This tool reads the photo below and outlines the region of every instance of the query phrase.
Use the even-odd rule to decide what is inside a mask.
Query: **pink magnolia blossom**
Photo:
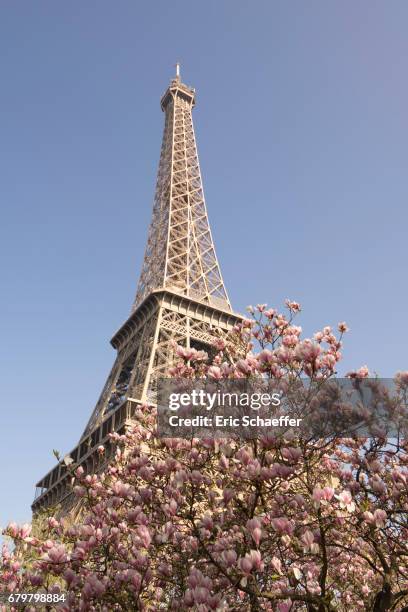
[[[149,548],[151,541],[151,535],[149,529],[144,525],[142,525],[137,528],[137,532],[145,548]]]
[[[301,309],[300,304],[294,301],[291,301],[287,299],[285,302],[285,304],[291,311],[295,312],[295,313],[300,311]]]
[[[387,519],[387,513],[382,509],[377,509],[374,511],[373,520],[374,522],[377,527],[384,527],[386,519]]]
[[[312,497],[314,501],[317,506],[318,507],[322,501],[325,502],[330,502],[334,495],[334,489],[330,487],[324,487],[323,489],[319,487],[315,487],[313,491],[313,493]]]
[[[257,304],[256,308],[260,313],[264,312],[267,306],[267,304]]]
[[[293,522],[284,517],[285,518],[280,518],[272,519],[271,523],[274,529],[279,533],[290,535],[292,534],[294,530],[294,526]]]
[[[7,527],[6,530],[7,533],[12,537],[17,537],[19,530],[18,525],[14,522],[10,522]]]
[[[395,376],[395,381],[397,385],[398,386],[403,389],[406,389],[408,386],[408,370],[406,371],[402,371],[398,372]]]
[[[279,574],[283,573],[282,572],[282,564],[280,560],[276,557],[274,555],[271,559],[271,565],[274,570]]]
[[[345,322],[340,322],[338,325],[338,331],[341,333],[345,333],[350,330],[349,329],[349,328]]]
[[[403,594],[408,576],[405,515],[408,511],[408,444],[403,436],[397,441],[373,435],[371,439],[306,436],[302,431],[285,433],[283,437],[267,430],[258,439],[163,439],[157,436],[155,407],[137,406],[133,424],[121,434],[112,433],[105,448],[103,472],[96,473],[70,462],[65,464],[81,512],[74,522],[52,510],[34,530],[11,523],[5,531],[13,546],[3,545],[0,566],[0,592],[68,591],[68,597],[60,612],[121,609],[160,610],[264,610],[268,612],[301,612],[309,607],[342,612],[373,610],[384,603],[384,566],[391,600],[400,610],[408,606],[408,595]],[[302,329],[293,322],[301,307],[291,301],[286,316],[261,304],[250,319],[236,324],[229,339],[213,344],[218,353],[210,359],[205,352],[172,345],[178,362],[173,369],[174,375],[190,378],[260,378],[268,380],[301,407],[311,400],[296,385],[306,375],[311,388],[332,377],[340,355],[342,326],[338,327],[339,336],[328,325],[310,339],[302,339]],[[408,378],[403,371],[396,377],[398,400],[404,400]],[[383,409],[392,411],[397,402],[379,389]],[[352,384],[357,388],[369,369],[352,372]]]
[[[264,314],[270,321],[273,318],[276,313],[276,310],[274,309],[266,309],[268,310],[264,310]]]
[[[216,366],[210,366],[208,370],[208,375],[210,378],[219,379],[223,378],[222,371],[220,367]]]
[[[44,559],[49,562],[58,564],[63,563],[68,559],[66,551],[65,546],[61,545],[57,545],[52,547],[44,556]]]
[[[349,512],[353,512],[355,509],[355,504],[353,501],[352,495],[351,495],[350,491],[344,490],[336,497],[338,499],[340,504],[340,508],[345,509]]]
[[[369,371],[367,366],[363,366],[358,369],[359,370],[348,372],[346,375],[347,377],[357,379],[363,379],[368,377],[369,375]]]

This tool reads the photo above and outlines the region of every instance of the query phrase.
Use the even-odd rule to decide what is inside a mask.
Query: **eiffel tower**
[[[111,344],[117,351],[116,359],[95,408],[77,445],[68,455],[75,464],[80,464],[89,474],[101,469],[101,459],[96,449],[100,444],[105,446],[105,462],[111,450],[109,433],[115,431],[121,433],[131,422],[138,405],[145,403],[154,404],[157,378],[166,375],[170,366],[175,363],[174,343],[188,347],[211,352],[216,337],[227,337],[232,328],[243,319],[233,312],[224,285],[215,251],[207,214],[192,117],[192,110],[195,104],[195,90],[182,83],[180,77],[180,67],[177,63],[175,76],[161,99],[161,108],[165,115],[164,129],[152,217],[141,273],[133,306],[129,317],[111,339]],[[70,487],[70,476],[65,463],[61,461],[37,483],[35,497],[32,507],[34,515],[41,509],[59,504],[68,509],[74,500]]]

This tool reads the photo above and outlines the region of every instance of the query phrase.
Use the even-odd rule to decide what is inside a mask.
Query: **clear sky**
[[[94,406],[115,356],[108,340],[128,315],[138,279],[150,217],[163,122],[159,101],[179,59],[184,81],[198,90],[194,116],[209,216],[225,282],[235,310],[242,312],[249,303],[263,302],[278,307],[286,297],[300,301],[304,310],[299,320],[306,334],[345,319],[350,326],[340,372],[366,364],[384,377],[407,367],[407,289],[408,3],[404,1],[254,1],[230,0],[198,2],[176,0],[144,2],[107,0],[18,2],[3,0],[0,9],[0,59],[1,331],[1,424],[0,469],[1,499],[0,522],[29,519],[34,483],[53,465],[52,447],[66,453],[75,445]]]

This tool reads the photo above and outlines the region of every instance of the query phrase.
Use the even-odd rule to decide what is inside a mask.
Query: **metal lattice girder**
[[[165,123],[152,217],[141,275],[133,308],[134,311],[152,291],[163,288],[167,288],[210,304],[217,304],[227,310],[232,310],[224,285],[214,247],[207,215],[196,143],[192,117],[192,111],[195,101],[195,91],[180,82],[178,75],[171,83],[162,99],[162,108],[165,113]]]

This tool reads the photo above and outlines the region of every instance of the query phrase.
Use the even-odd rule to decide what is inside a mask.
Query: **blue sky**
[[[271,1],[149,2],[91,0],[62,3],[51,1],[20,3],[5,0],[0,7],[0,160],[2,297],[1,302],[1,416],[0,479],[2,494],[0,522],[29,519],[34,484],[53,464],[52,447],[66,452],[76,444],[96,401],[115,356],[108,340],[129,314],[138,278],[150,216],[163,122],[159,101],[179,59],[184,81],[198,89],[194,116],[209,216],[225,282],[235,309],[242,312],[249,303],[265,302],[278,307],[286,297],[300,301],[304,309],[299,321],[306,334],[344,319],[351,325],[340,372],[366,364],[384,377],[407,367],[407,186],[408,132],[407,38],[408,6],[407,2]]]

